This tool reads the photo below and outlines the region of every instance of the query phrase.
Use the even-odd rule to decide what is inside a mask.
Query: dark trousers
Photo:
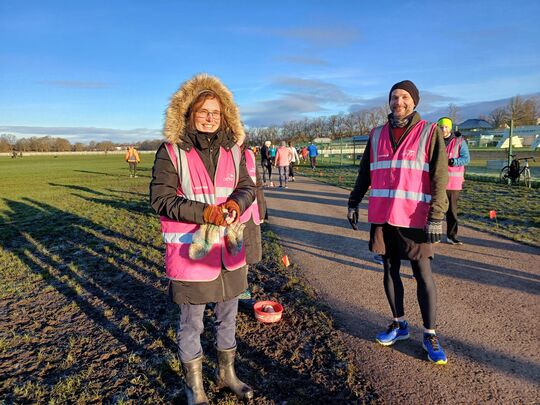
[[[449,203],[449,207],[446,213],[447,231],[447,237],[453,239],[457,237],[458,231],[458,201],[460,190],[447,190],[446,192]]]
[[[272,165],[271,161],[267,160],[263,160],[261,163],[263,174],[263,182],[266,183],[267,181],[266,175],[268,175],[268,181],[271,181],[272,169]]]
[[[413,260],[410,261],[414,276],[417,283],[417,297],[422,317],[424,327],[428,329],[435,329],[436,325],[436,303],[437,297],[436,288],[433,280],[430,262],[430,258],[424,258],[417,261]],[[397,318],[404,316],[404,290],[400,274],[401,261],[399,257],[391,257],[383,255],[384,277],[384,288],[393,316]]]
[[[316,167],[316,156],[314,156],[310,157],[310,159],[311,166],[314,170]]]
[[[200,337],[204,330],[203,318],[206,304],[197,305],[187,304],[181,304],[179,321],[177,333],[177,341],[181,362],[187,362],[198,357],[203,354]],[[236,330],[236,318],[238,310],[238,297],[228,301],[217,303],[214,310],[216,320],[215,323],[216,347],[222,350],[230,349],[236,347],[236,342],[235,338]]]
[[[294,177],[294,168],[295,162],[290,162],[289,167],[289,177],[292,178]]]

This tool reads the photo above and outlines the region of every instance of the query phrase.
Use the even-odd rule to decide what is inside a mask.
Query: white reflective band
[[[381,161],[370,163],[370,170],[384,169],[395,168],[404,168],[408,169],[421,170],[429,173],[429,163],[420,162],[415,160],[384,160],[386,161]]]
[[[462,177],[464,176],[464,172],[449,172],[449,176],[452,177]]]
[[[427,194],[412,192],[401,190],[379,189],[371,189],[370,194],[371,197],[394,198],[398,198],[417,201],[428,203],[430,203],[432,198],[431,195]]]
[[[213,194],[206,194],[200,193],[202,194],[193,194],[192,198],[189,199],[191,200],[204,203],[213,204],[214,204]]]
[[[217,186],[215,190],[216,198],[225,197],[227,197],[233,193],[234,189],[235,188],[218,187]]]
[[[176,243],[191,244],[192,242],[193,234],[191,233],[162,233],[162,236],[165,243]]]

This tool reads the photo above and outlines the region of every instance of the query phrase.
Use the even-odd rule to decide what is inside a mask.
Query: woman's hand
[[[205,223],[212,224],[219,226],[227,226],[228,224],[225,219],[225,212],[223,210],[222,206],[212,205],[208,205],[204,210],[203,215],[203,219]]]
[[[222,210],[222,212],[227,214],[226,218],[225,219],[226,224],[229,225],[239,220],[240,214],[240,208],[237,202],[233,200],[227,200],[227,201],[219,206]]]

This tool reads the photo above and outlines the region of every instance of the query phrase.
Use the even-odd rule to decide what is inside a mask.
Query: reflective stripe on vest
[[[433,133],[435,129],[435,124],[430,124],[421,119],[410,131],[395,151],[392,149],[391,134],[388,124],[374,129],[370,135],[370,164],[371,186],[368,209],[368,222],[380,224],[388,223],[395,226],[411,228],[422,228],[426,222],[432,197],[429,173],[429,149]]]
[[[449,178],[447,188],[447,190],[461,190],[463,185],[464,180],[465,166],[449,166],[448,169]],[[446,149],[449,159],[453,158],[457,159],[459,157],[462,141],[464,139],[455,137],[446,145]]]
[[[244,248],[234,256],[229,253],[225,246],[226,227],[210,228],[214,225],[201,226],[197,224],[175,221],[162,216],[161,223],[163,240],[166,244],[165,260],[167,277],[174,280],[189,281],[211,281],[218,277],[223,267],[228,270],[235,270],[242,267],[246,264]],[[179,175],[179,183],[177,194],[191,200],[211,204],[222,204],[237,186],[241,152],[236,145],[229,151],[220,148],[219,156],[214,181],[212,181],[197,151],[193,149],[187,152],[174,145],[167,144],[166,149]],[[206,255],[200,259],[190,259],[189,254],[189,248],[197,232],[204,233],[203,238],[198,237],[198,240],[205,240],[210,246]]]
[[[257,199],[255,198],[251,206],[248,207],[240,217],[240,222],[245,223],[249,221],[252,217],[255,224],[258,225],[261,223],[259,209]],[[256,169],[256,159],[254,153],[250,150],[246,149],[244,153],[246,162],[246,167],[251,178],[255,185],[257,184]]]

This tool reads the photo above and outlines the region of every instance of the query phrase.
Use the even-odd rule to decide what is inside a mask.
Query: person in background
[[[255,265],[262,260],[262,239],[260,226],[264,221],[268,219],[266,203],[263,188],[263,184],[253,151],[245,147],[245,138],[240,136],[236,141],[243,151],[246,162],[246,167],[252,180],[256,185],[256,197],[252,204],[244,212],[240,217],[240,223],[245,224],[245,228],[243,233],[246,255],[246,261],[248,265]],[[248,287],[240,296],[241,303],[251,302],[251,293]]]
[[[137,174],[137,166],[139,162],[140,164],[140,157],[138,152],[133,145],[131,145],[127,148],[125,156],[125,161],[128,162],[130,175],[131,178],[135,178],[138,177]]]
[[[203,350],[200,337],[204,329],[203,318],[207,304],[214,303],[215,346],[217,353],[216,388],[228,387],[241,399],[253,398],[253,389],[236,377],[234,365],[236,350],[236,321],[238,309],[238,297],[247,287],[247,264],[240,217],[252,204],[255,198],[255,186],[248,172],[244,156],[236,142],[245,136],[237,107],[230,92],[218,78],[203,73],[185,82],[172,97],[166,113],[164,132],[167,142],[161,145],[156,154],[150,187],[151,206],[160,215],[163,238],[166,244],[165,259],[166,274],[169,279],[169,297],[180,309],[177,337],[180,358],[185,374],[185,391],[188,404],[209,403],[203,385]]]
[[[308,155],[308,150],[307,146],[303,146],[300,153],[301,157],[303,162],[307,161]]]
[[[318,150],[316,146],[312,141],[308,147],[308,152],[310,159],[310,163],[313,170],[317,169],[316,168],[316,159],[318,155]]]
[[[275,166],[275,160],[277,152],[277,147],[274,145],[272,145],[269,150],[270,157],[271,161],[271,164]]]
[[[288,177],[289,165],[292,159],[292,153],[286,145],[286,141],[281,141],[279,149],[277,149],[274,166],[278,168],[279,178],[279,187],[282,188],[284,183],[284,187],[288,189]]]
[[[470,156],[467,143],[463,138],[459,132],[453,133],[452,128],[453,124],[451,119],[447,117],[443,117],[438,120],[438,125],[443,134],[448,160],[448,170],[449,178],[446,192],[449,204],[446,214],[447,229],[446,233],[447,237],[446,242],[453,245],[461,245],[464,243],[457,238],[458,231],[458,199],[464,181],[465,167],[470,161]]]
[[[288,177],[289,175],[289,180],[293,182],[295,181],[294,172],[294,167],[297,161],[298,162],[299,162],[299,158],[298,153],[292,142],[288,142],[288,149],[290,150],[292,157],[292,159],[289,166],[289,170]]]
[[[263,171],[263,180],[264,186],[274,186],[271,180],[272,170],[272,160],[270,154],[271,141],[265,141],[264,145],[260,148],[261,160],[261,164]],[[267,174],[268,176],[268,184],[267,181]]]
[[[371,185],[368,207],[368,220],[371,224],[369,247],[372,252],[383,256],[384,288],[393,315],[393,319],[387,330],[378,334],[375,341],[386,347],[410,336],[404,310],[404,290],[400,275],[401,260],[409,260],[417,283],[417,296],[424,326],[423,345],[429,360],[437,364],[447,364],[447,359],[436,332],[436,290],[431,268],[431,261],[434,257],[433,244],[440,241],[442,234],[442,221],[447,210],[446,186],[448,181],[448,163],[442,134],[436,125],[423,120],[415,110],[420,98],[418,90],[412,81],[406,80],[393,85],[389,93],[389,104],[391,112],[385,125],[375,128],[371,131],[355,184],[348,201],[348,219],[353,229],[358,229],[359,205]]]

